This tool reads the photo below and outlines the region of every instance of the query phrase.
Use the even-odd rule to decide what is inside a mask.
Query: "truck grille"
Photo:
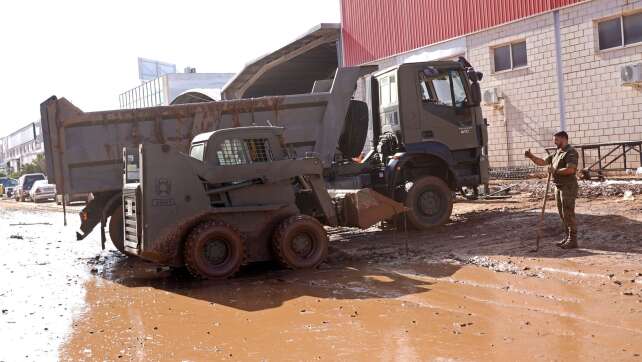
[[[123,194],[124,229],[124,245],[127,252],[137,253],[139,248],[139,234],[138,209],[136,193],[136,189],[124,189]]]

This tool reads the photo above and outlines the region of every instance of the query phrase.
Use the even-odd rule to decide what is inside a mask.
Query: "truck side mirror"
[[[473,82],[470,87],[471,91],[471,102],[473,106],[479,106],[481,103],[482,97],[480,85],[478,82]]]

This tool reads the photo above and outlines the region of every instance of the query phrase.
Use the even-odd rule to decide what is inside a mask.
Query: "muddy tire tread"
[[[408,207],[412,209],[412,199],[418,191],[416,191],[428,185],[435,187],[443,193],[447,195],[449,204],[447,212],[444,215],[436,224],[427,227],[410,212],[408,212],[406,216],[409,227],[415,230],[428,230],[435,227],[443,225],[448,222],[451,216],[453,207],[453,200],[450,189],[446,183],[440,178],[433,176],[425,176],[416,180],[406,197],[404,204]]]
[[[294,215],[284,220],[277,228],[273,236],[272,245],[274,253],[279,264],[288,269],[299,269],[299,267],[290,262],[285,254],[280,241],[285,237],[288,230],[292,225],[301,221],[302,220],[308,220],[317,224],[323,229],[323,225],[315,218],[305,215]],[[328,251],[327,249],[328,239],[327,234],[324,230],[324,237],[326,245],[325,249],[322,255],[314,265],[307,267],[308,268],[315,268],[322,263],[326,259]]]
[[[188,233],[183,249],[184,265],[188,272],[195,278],[204,280],[205,279],[228,279],[234,276],[238,271],[242,265],[246,264],[247,254],[245,239],[240,231],[229,224],[219,220],[209,220],[199,224]],[[226,227],[238,235],[241,239],[242,251],[241,249],[242,256],[242,260],[234,271],[223,277],[218,278],[214,278],[204,275],[194,266],[196,262],[189,251],[194,243],[198,242],[198,238],[200,234],[215,226],[222,227]]]

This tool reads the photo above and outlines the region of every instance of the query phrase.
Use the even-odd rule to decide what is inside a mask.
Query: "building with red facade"
[[[482,84],[484,114],[489,124],[489,157],[493,167],[527,165],[522,152],[530,148],[543,154],[543,148],[551,146],[551,134],[560,129],[568,130],[574,144],[629,141],[642,139],[642,74],[642,13],[642,0],[472,0],[341,0],[341,60],[344,65],[377,64],[382,68],[406,62],[447,59],[465,56],[477,69],[485,74]]]

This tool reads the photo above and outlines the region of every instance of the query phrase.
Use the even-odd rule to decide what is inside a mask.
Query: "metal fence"
[[[509,180],[514,180],[531,178],[536,177],[540,177],[546,174],[545,168],[537,166],[512,166],[508,167],[494,167],[490,168],[490,179]]]

